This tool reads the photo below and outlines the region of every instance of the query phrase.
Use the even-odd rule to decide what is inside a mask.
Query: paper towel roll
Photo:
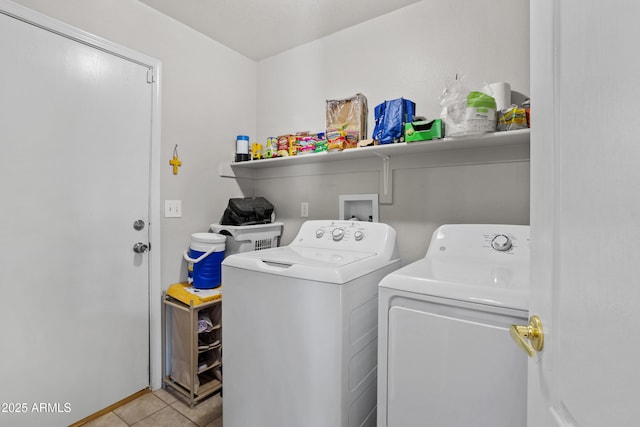
[[[511,90],[510,83],[506,82],[495,82],[497,83],[492,83],[485,86],[485,93],[493,97],[496,101],[496,107],[497,111],[501,110],[510,106],[511,104]]]

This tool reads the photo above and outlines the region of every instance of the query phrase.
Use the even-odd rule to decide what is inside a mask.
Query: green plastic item
[[[432,121],[420,121],[405,124],[405,140],[408,144],[410,142],[430,140],[444,138],[444,127],[441,119],[436,119]]]

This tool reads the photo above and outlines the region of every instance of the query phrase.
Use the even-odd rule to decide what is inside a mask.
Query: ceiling
[[[157,10],[250,58],[257,61],[399,9],[421,0],[189,0],[185,1],[167,0],[139,0]]]

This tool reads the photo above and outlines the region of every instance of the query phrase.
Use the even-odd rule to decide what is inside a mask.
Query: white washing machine
[[[396,253],[396,234],[394,229],[383,223],[340,221],[307,221],[302,226],[293,242],[288,246],[231,255],[224,260],[222,268],[223,292],[223,414],[225,427],[321,427],[376,426],[376,392],[378,283],[385,276],[400,266]]]
[[[463,426],[526,427],[527,357],[511,339],[509,331],[510,324],[528,324],[529,256],[529,227],[510,225],[443,225],[434,232],[425,257],[386,276],[379,285],[378,427],[459,427]]]

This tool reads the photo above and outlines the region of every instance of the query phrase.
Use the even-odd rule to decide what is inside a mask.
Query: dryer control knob
[[[332,236],[334,241],[339,241],[343,239],[345,233],[343,229],[339,228],[335,228],[332,232]]]
[[[354,232],[354,237],[356,241],[359,241],[363,239],[364,235],[364,233],[363,232],[358,230]]]
[[[316,238],[320,238],[323,237],[324,233],[324,230],[322,229],[317,229],[315,232]]]
[[[494,236],[491,242],[492,248],[498,251],[505,252],[509,250],[513,247],[513,243],[509,237],[503,234],[501,234]]]

